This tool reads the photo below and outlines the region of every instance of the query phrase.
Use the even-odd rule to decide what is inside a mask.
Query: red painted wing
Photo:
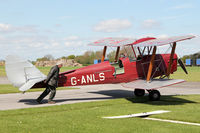
[[[152,46],[160,46],[172,43],[181,41],[194,38],[196,36],[190,35],[187,35],[183,36],[177,36],[166,38],[151,39],[151,40],[140,42],[135,44],[134,42],[133,45],[133,46],[137,47]]]
[[[87,45],[98,46],[109,46],[114,47],[123,46],[129,44],[130,44],[136,41],[136,39],[126,38],[119,38],[121,37],[117,38],[109,37],[111,38],[105,38],[94,42]]]
[[[102,39],[89,44],[89,45],[94,46],[106,46],[115,47],[127,45],[132,45],[136,47],[153,46],[159,46],[181,41],[194,38],[196,36],[190,35],[187,35],[183,36],[177,36],[166,38],[158,38],[158,39],[151,37],[142,38],[137,40],[136,39],[128,38],[112,38],[114,37],[106,38]]]

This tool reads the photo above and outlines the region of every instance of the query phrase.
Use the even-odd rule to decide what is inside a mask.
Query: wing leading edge
[[[110,38],[106,38],[93,42],[94,43],[90,43],[87,45],[96,46],[107,46],[114,47],[123,46],[129,44],[130,44],[136,41],[136,39],[129,38],[115,37],[108,37]]]
[[[176,36],[165,38],[158,38],[158,39],[151,37],[142,38],[137,40],[132,38],[115,37],[106,38],[96,41],[92,43],[87,44],[89,45],[94,46],[106,46],[115,47],[129,45],[133,45],[135,47],[153,46],[160,46],[172,43],[186,40],[194,38],[196,36],[190,35],[187,35],[183,36]]]

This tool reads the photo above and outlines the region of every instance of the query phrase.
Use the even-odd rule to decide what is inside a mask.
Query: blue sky
[[[181,56],[200,51],[200,19],[199,15],[200,11],[200,0],[153,0],[149,1],[145,0],[101,0],[96,1],[92,0],[32,0],[0,0],[0,59],[5,59],[6,56],[10,54],[15,54],[34,61],[37,58],[48,54],[52,54],[56,58],[73,54],[79,55],[88,50],[98,50],[102,47],[97,47],[87,46],[88,43],[106,37],[125,37],[138,38],[147,36],[160,37],[167,37],[172,36],[192,34],[198,36],[194,39],[183,42],[177,47],[177,53]]]

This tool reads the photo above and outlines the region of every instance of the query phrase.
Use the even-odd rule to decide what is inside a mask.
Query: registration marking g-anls
[[[95,82],[104,81],[105,80],[105,76],[104,72],[102,72],[98,74],[99,75],[95,77],[95,74],[82,75],[80,79],[77,79],[77,77],[71,77],[71,85],[77,85],[79,81],[81,85],[82,84],[93,83]]]

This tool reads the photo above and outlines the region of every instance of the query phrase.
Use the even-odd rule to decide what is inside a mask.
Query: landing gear
[[[149,99],[153,101],[157,101],[160,100],[160,92],[157,90],[150,90],[149,93]]]
[[[145,90],[143,89],[135,89],[134,93],[135,95],[135,96],[139,97],[144,96],[145,92]]]
[[[159,91],[157,90],[147,90],[149,93],[149,99],[152,101],[156,101],[160,100],[160,96],[161,96]],[[145,94],[145,90],[143,89],[135,89],[134,92],[135,96],[140,97],[144,96]]]

